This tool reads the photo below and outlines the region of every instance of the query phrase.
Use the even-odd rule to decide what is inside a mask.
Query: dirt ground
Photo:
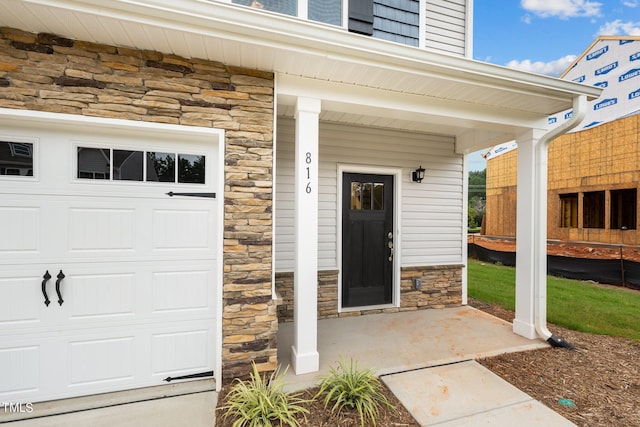
[[[551,255],[581,258],[606,259],[620,259],[622,253],[622,257],[627,260],[640,262],[640,248],[633,246],[626,246],[601,244],[581,242],[571,242],[549,241],[547,247],[547,252]],[[474,243],[485,248],[498,251],[509,252],[515,252],[516,248],[516,244],[515,239],[509,238],[502,238],[470,234],[468,237],[468,243]]]
[[[632,340],[584,333],[569,330],[550,324],[549,328],[552,333],[573,345],[575,349],[554,348],[507,354],[478,361],[518,388],[580,426],[611,426],[640,427],[640,343]],[[470,299],[469,304],[512,323],[514,312],[476,300]]]

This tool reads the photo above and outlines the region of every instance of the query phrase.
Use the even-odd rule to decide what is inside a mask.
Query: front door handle
[[[47,282],[53,277],[49,274],[48,269],[45,274],[43,276],[43,280],[41,284],[41,287],[42,293],[44,297],[44,303],[47,308],[50,303],[50,301],[47,294],[46,287]]]
[[[58,296],[58,302],[60,306],[62,305],[64,301],[61,294],[60,287],[61,281],[66,277],[62,270],[61,269],[58,275],[57,274],[57,279],[55,287],[56,287],[56,292]]]
[[[391,239],[388,243],[388,247],[390,250],[390,254],[388,258],[388,259],[391,263],[393,261],[394,249],[394,245],[392,240]]]

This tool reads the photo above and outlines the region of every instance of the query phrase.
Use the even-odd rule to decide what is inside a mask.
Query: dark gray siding
[[[419,46],[419,0],[373,0],[374,15],[373,30],[373,37],[401,43],[414,46]]]

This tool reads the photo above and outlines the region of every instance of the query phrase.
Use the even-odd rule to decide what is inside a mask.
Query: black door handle
[[[45,274],[43,276],[43,280],[41,286],[42,294],[43,292],[45,306],[49,307],[48,306],[50,303],[50,301],[47,294],[46,287],[47,282],[53,277],[49,274],[48,269]]]
[[[58,275],[57,274],[56,288],[56,292],[58,296],[58,302],[60,306],[62,305],[64,301],[61,294],[60,288],[60,284],[62,280],[66,277],[62,271],[61,269]]]

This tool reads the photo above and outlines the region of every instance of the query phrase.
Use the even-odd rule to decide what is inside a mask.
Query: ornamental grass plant
[[[305,415],[310,412],[303,406],[310,401],[302,399],[299,394],[284,392],[284,383],[282,379],[286,372],[275,371],[267,378],[260,375],[255,364],[252,364],[252,370],[249,381],[244,381],[236,379],[225,399],[224,405],[217,409],[223,412],[224,419],[233,418],[233,427],[263,427],[278,426],[301,427],[297,419],[300,414]]]
[[[372,369],[359,369],[357,363],[351,360],[348,366],[343,360],[339,360],[337,368],[331,366],[329,374],[321,379],[320,387],[316,397],[324,396],[324,403],[325,409],[332,404],[332,413],[340,413],[354,410],[358,412],[362,427],[368,422],[375,427],[380,405],[384,405],[395,411],[396,409],[387,399],[383,393],[383,387],[378,377]]]

